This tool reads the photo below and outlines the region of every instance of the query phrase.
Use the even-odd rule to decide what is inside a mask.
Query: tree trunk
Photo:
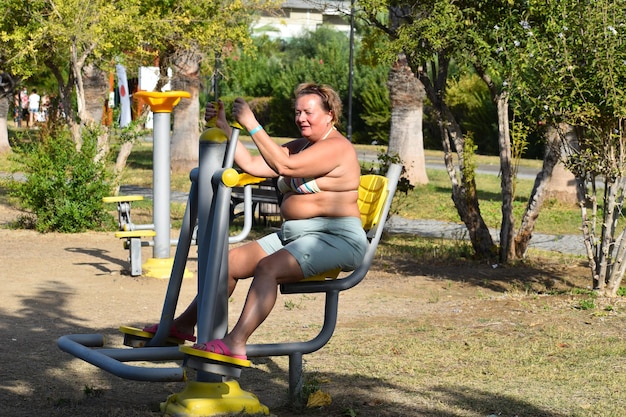
[[[5,73],[0,74],[0,154],[9,152],[11,149],[8,137],[8,116],[10,104],[9,98],[13,96],[15,85],[12,75]]]
[[[189,99],[182,99],[173,110],[173,127],[171,151],[171,167],[173,172],[187,172],[197,166],[199,150],[198,141],[200,133],[200,116],[199,104],[200,80],[199,73],[202,56],[193,49],[179,51],[169,60],[174,67],[171,83],[173,90],[186,91],[192,95]]]
[[[104,109],[105,102],[108,98],[109,86],[109,82],[108,75],[99,68],[92,64],[82,67],[82,80],[84,100],[85,115],[89,118],[86,120],[82,120],[83,124],[88,125],[94,128],[98,127],[97,151],[96,160],[102,159],[109,152],[109,142],[108,127],[101,123]]]
[[[82,82],[84,94],[84,104],[85,112],[90,119],[84,122],[101,122],[106,100],[108,100],[109,82],[107,74],[99,68],[92,64],[82,67]]]
[[[521,226],[515,238],[515,255],[519,260],[525,257],[539,213],[546,196],[545,190],[553,173],[554,167],[560,162],[561,146],[556,129],[550,128],[545,138],[546,142],[542,169],[536,176],[534,185],[524,214],[522,218]]]
[[[433,105],[440,129],[444,154],[444,161],[452,186],[452,198],[461,219],[467,228],[472,245],[477,257],[488,260],[494,256],[495,247],[488,228],[480,212],[475,180],[474,171],[470,166],[466,166],[465,141],[461,129],[452,113],[444,101],[444,97],[448,72],[449,60],[442,52],[436,56],[436,62],[431,63],[431,71],[427,71],[421,62],[409,62],[410,67],[418,76],[424,85],[426,94]],[[457,172],[453,159],[453,151],[457,154],[459,168]],[[431,80],[429,72],[433,74],[434,84]]]
[[[605,217],[607,224],[608,222],[607,232],[612,238],[608,240],[610,247],[605,251],[601,251],[608,253],[610,265],[607,271],[598,274],[597,288],[601,295],[612,297],[616,296],[626,270],[626,228],[622,228],[622,232],[617,235],[617,220],[621,217],[621,213],[623,206],[623,198],[626,187],[626,177],[619,177],[611,184],[609,193],[605,194],[605,203],[608,208]]]
[[[78,46],[74,43],[70,46],[71,54],[70,67],[75,83],[75,88],[77,108],[78,118],[80,121],[79,125],[74,124],[70,125],[71,131],[75,142],[79,149],[82,143],[80,130],[81,125],[88,123],[90,118],[89,114],[86,110],[86,104],[83,74],[84,57],[78,57]]]
[[[8,138],[8,121],[9,103],[9,99],[7,95],[2,95],[0,98],[0,154],[6,153],[11,151],[10,144]]]
[[[500,235],[500,245],[499,258],[501,263],[506,263],[513,259],[515,255],[514,227],[515,219],[513,213],[513,200],[514,196],[513,185],[514,176],[511,162],[512,158],[508,111],[509,110],[507,93],[503,92],[496,95],[495,99],[497,107],[499,131],[499,149],[501,176],[502,205],[501,210],[502,217]]]
[[[559,140],[564,143],[558,148],[560,151],[560,157],[552,172],[552,176],[546,187],[546,198],[554,198],[563,203],[574,205],[578,203],[578,199],[576,182],[576,178],[572,172],[566,168],[563,161],[567,160],[568,155],[571,154],[571,147],[577,147],[578,137],[577,139],[575,131],[571,126],[563,125],[558,127],[559,133],[552,128],[550,134],[557,136],[553,140]]]
[[[58,116],[64,119],[72,131],[75,124],[76,126],[75,119],[76,119],[74,109],[72,105],[72,89],[74,85],[74,74],[70,71],[68,75],[60,68],[56,64],[54,60],[49,59],[44,62],[46,66],[54,76],[57,82],[59,98],[53,98],[52,100],[58,107]],[[67,75],[67,80],[65,79],[65,75]]]
[[[132,151],[134,145],[133,141],[128,141],[121,144],[116,160],[114,168],[114,186],[113,195],[118,195],[120,186],[121,178],[123,171],[126,166],[127,161]]]
[[[498,138],[501,181],[502,202],[501,211],[502,217],[500,231],[500,239],[499,262],[506,263],[511,260],[515,255],[514,225],[515,221],[513,213],[514,185],[514,178],[515,174],[512,164],[512,156],[508,98],[508,93],[505,91],[500,91],[489,75],[482,66],[474,64],[476,71],[485,83],[490,93],[491,98],[496,105],[498,120],[498,130],[499,134]]]
[[[423,113],[423,100],[425,96],[424,86],[415,76],[408,65],[405,55],[401,54],[390,71],[388,84],[391,103],[391,121],[388,152],[391,156],[395,155],[399,156],[406,171],[404,175],[411,184],[428,184],[428,177],[426,172],[422,125]]]

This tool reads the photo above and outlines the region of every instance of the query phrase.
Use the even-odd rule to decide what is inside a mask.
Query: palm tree
[[[401,159],[406,171],[404,175],[411,184],[428,184],[428,177],[426,171],[422,124],[423,114],[423,102],[425,95],[424,86],[415,76],[408,64],[404,54],[400,54],[392,67],[389,75],[388,86],[391,103],[391,121],[388,154],[393,155],[398,155]]]

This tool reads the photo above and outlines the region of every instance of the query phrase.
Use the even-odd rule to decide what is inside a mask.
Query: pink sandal
[[[183,333],[179,331],[172,325],[169,335],[171,337],[192,342],[196,342],[196,337],[192,334]],[[143,328],[144,332],[155,334],[158,329],[158,323],[156,324],[150,325]]]
[[[197,344],[193,344],[193,349],[195,349],[207,352],[214,353],[242,360],[247,360],[247,355],[239,355],[233,354],[223,341],[220,339],[216,339],[205,343]]]

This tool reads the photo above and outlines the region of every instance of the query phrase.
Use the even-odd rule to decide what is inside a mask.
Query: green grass
[[[452,193],[450,181],[445,170],[428,169],[429,184],[424,186],[417,186],[407,195],[397,194],[395,201],[394,211],[401,216],[414,219],[429,219],[453,222],[461,222],[451,197]],[[544,203],[535,228],[536,233],[559,234],[580,234],[580,210],[575,206],[569,206],[562,204],[555,200],[549,200]],[[484,174],[476,174],[476,180],[479,191],[480,207],[482,215],[487,225],[491,228],[499,228],[501,223],[501,203],[500,178],[494,175]],[[513,206],[515,218],[517,222],[516,227],[519,227],[525,209],[535,180],[519,179],[516,185],[516,194]]]

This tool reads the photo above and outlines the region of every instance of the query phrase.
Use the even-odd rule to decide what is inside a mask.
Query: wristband
[[[253,129],[249,131],[250,137],[264,128],[260,125],[259,125]]]

